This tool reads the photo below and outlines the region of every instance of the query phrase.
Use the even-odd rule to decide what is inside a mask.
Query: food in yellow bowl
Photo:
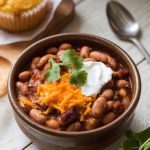
[[[48,0],[0,0],[0,28],[4,29],[8,31],[14,32],[18,32],[27,31],[32,29],[39,25],[42,21],[46,15],[46,14],[48,7]]]

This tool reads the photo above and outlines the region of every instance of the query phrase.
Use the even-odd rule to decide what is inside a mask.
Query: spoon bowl
[[[133,17],[128,11],[128,10],[119,3],[114,1],[112,1],[107,4],[107,15],[109,19],[109,22],[112,28],[120,38],[127,40],[131,37],[132,38],[134,37],[135,38],[140,36],[141,32],[139,24],[137,23]]]
[[[128,10],[119,3],[115,1],[112,1],[108,2],[106,10],[109,23],[111,27],[116,34],[120,39],[130,41],[134,43],[136,45],[147,60],[150,64],[150,56],[146,49],[144,47],[139,40],[139,39],[141,36],[141,30],[139,25],[133,17]]]

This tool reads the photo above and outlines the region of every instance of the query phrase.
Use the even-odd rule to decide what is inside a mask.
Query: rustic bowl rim
[[[17,60],[13,66],[10,72],[8,82],[8,94],[10,103],[13,108],[13,109],[22,120],[30,126],[33,127],[33,128],[45,133],[51,135],[63,137],[72,137],[85,136],[90,134],[92,135],[97,133],[101,133],[105,132],[110,129],[114,127],[118,127],[116,126],[123,121],[126,117],[127,116],[131,114],[137,105],[139,101],[141,92],[141,81],[139,72],[136,65],[135,64],[131,58],[124,50],[114,43],[102,37],[90,34],[84,33],[62,33],[64,34],[59,34],[47,37],[38,41],[34,43],[28,47],[22,52]],[[51,39],[56,39],[62,37],[66,37],[69,36],[75,36],[79,38],[82,37],[86,37],[88,42],[88,40],[100,40],[116,48],[122,55],[122,57],[125,57],[128,61],[134,72],[136,83],[136,87],[135,94],[130,105],[126,111],[120,116],[112,122],[108,124],[98,128],[86,131],[74,132],[66,131],[62,131],[51,129],[45,126],[39,124],[33,121],[22,111],[21,110],[17,104],[15,95],[14,95],[11,84],[12,84],[12,77],[15,73],[15,69],[17,64],[19,60],[23,58],[27,52],[32,50],[37,45],[47,41]]]

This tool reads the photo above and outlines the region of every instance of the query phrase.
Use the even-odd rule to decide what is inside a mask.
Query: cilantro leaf
[[[65,66],[69,68],[70,67],[72,71],[71,76],[69,80],[70,83],[75,85],[79,87],[85,84],[87,80],[87,75],[86,71],[81,70],[81,69],[83,65],[83,58],[77,55],[74,49],[70,49],[66,50],[60,57],[60,61],[61,59],[62,63],[57,63],[52,59],[49,60],[51,64],[51,66],[45,74],[46,79],[47,77],[48,82],[54,82],[60,79],[60,66]]]
[[[150,150],[150,127],[140,132],[134,133],[130,130],[126,132],[126,135],[128,139],[123,142],[119,150]]]
[[[79,87],[84,85],[86,83],[87,79],[87,72],[83,70],[73,70],[70,78],[69,81],[71,84],[74,84]]]
[[[63,61],[62,65],[69,67],[73,67],[74,69],[78,69],[77,70],[82,68],[83,64],[83,58],[77,55],[74,49],[70,49],[66,50],[60,57],[60,60]]]
[[[47,77],[48,82],[54,82],[60,79],[60,65],[57,63],[52,59],[50,59],[49,62],[51,63],[51,67],[49,68],[45,74],[46,79]]]

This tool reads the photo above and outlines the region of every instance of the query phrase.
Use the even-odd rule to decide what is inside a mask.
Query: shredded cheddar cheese
[[[86,115],[90,112],[90,105],[93,103],[90,103],[94,100],[89,96],[84,96],[81,91],[80,88],[76,87],[68,82],[70,75],[69,73],[64,73],[66,74],[62,75],[59,82],[54,82],[52,83],[46,82],[43,84],[38,85],[37,91],[37,95],[41,98],[41,102],[42,106],[44,104],[48,106],[49,106],[49,108],[46,113],[48,113],[52,107],[58,110],[62,113],[63,113],[75,106],[76,106],[84,110]]]

